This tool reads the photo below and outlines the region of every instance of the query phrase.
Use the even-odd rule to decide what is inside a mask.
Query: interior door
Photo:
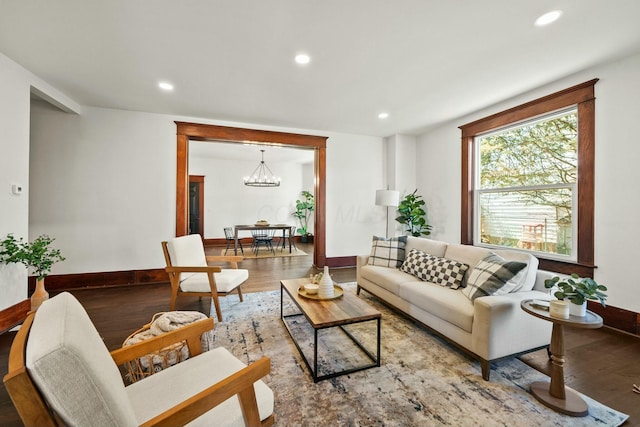
[[[204,176],[189,175],[189,203],[188,207],[189,215],[189,234],[199,234],[204,239]]]

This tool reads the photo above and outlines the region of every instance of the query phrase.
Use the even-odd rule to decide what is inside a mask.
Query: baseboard
[[[356,267],[356,256],[345,256],[343,257],[332,257],[326,259],[326,263],[329,267],[334,268],[339,268]]]
[[[75,289],[129,285],[136,285],[165,282],[169,281],[167,273],[164,269],[148,269],[144,270],[133,270],[108,272],[86,273],[59,275],[50,275],[45,278],[45,286],[48,291],[59,291]],[[29,278],[29,294],[31,294],[35,288],[35,275]]]
[[[630,333],[636,335],[640,335],[640,314],[632,311],[610,306],[603,307],[599,302],[588,301],[587,308],[591,311],[600,315],[603,319],[603,323],[607,326]]]
[[[23,322],[31,308],[31,304],[29,299],[27,299],[5,309],[0,311],[0,334],[1,334],[9,330]]]

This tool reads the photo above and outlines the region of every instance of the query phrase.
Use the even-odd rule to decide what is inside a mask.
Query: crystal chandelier
[[[281,180],[279,177],[274,176],[270,169],[267,166],[264,161],[264,149],[261,150],[262,156],[262,160],[258,166],[249,177],[244,177],[244,185],[248,186],[261,187],[276,187],[280,186]]]

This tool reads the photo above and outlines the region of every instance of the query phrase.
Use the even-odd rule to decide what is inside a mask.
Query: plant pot
[[[45,288],[44,283],[44,278],[36,280],[36,287],[34,292],[31,297],[31,311],[36,311],[43,302],[49,298],[49,295]]]
[[[309,234],[307,235],[301,235],[300,239],[301,243],[312,243],[313,241],[313,235]]]
[[[569,307],[570,315],[581,317],[585,317],[586,315],[586,308],[587,304],[586,300],[583,304],[579,305],[572,302],[569,303]]]

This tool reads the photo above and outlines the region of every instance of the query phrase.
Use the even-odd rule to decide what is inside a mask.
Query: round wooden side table
[[[523,300],[520,307],[526,312],[536,317],[553,322],[553,326],[550,347],[552,366],[550,381],[539,381],[531,384],[531,393],[543,404],[564,414],[577,417],[586,416],[588,412],[588,405],[578,393],[570,388],[565,386],[564,381],[564,326],[592,329],[601,327],[603,322],[600,316],[588,310],[583,318],[571,315],[568,320],[551,316],[548,310],[542,309],[532,305],[532,300]]]

